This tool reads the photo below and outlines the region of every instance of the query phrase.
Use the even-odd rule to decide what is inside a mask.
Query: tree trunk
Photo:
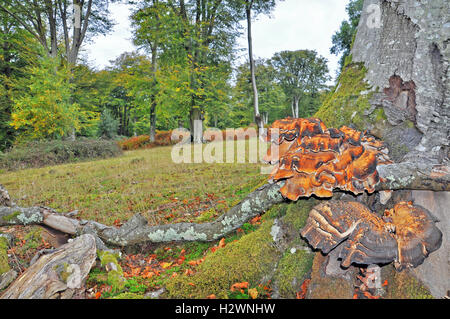
[[[203,143],[203,114],[202,114],[200,109],[198,108],[193,108],[190,112],[190,119],[191,137],[191,141],[194,143]]]
[[[263,120],[260,113],[259,108],[258,92],[256,82],[255,69],[255,65],[253,56],[252,33],[251,10],[252,10],[253,0],[249,0],[251,1],[247,1],[246,8],[247,27],[248,45],[249,59],[250,67],[251,79],[253,94],[254,113],[255,121],[259,131],[259,134],[262,134],[264,126],[263,124]]]
[[[294,117],[297,118],[299,117],[299,97],[295,96],[294,95],[293,101],[293,105]]]
[[[154,101],[151,101],[152,104],[150,108],[150,142],[155,142],[156,134],[156,106]],[[152,94],[152,100],[154,100],[154,96]]]
[[[156,74],[158,66],[157,58],[158,42],[157,40],[152,44],[151,53],[152,57],[151,58],[153,82],[152,93],[150,99],[151,106],[150,107],[150,142],[154,142],[156,134],[156,89],[157,81]],[[154,1],[153,5],[157,5],[158,1]]]

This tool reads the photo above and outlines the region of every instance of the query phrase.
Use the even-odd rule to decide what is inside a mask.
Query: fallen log
[[[56,299],[54,298],[68,299],[72,298],[82,287],[83,282],[87,277],[96,259],[96,248],[94,235],[86,234],[80,236],[51,253],[41,257],[7,288],[0,297],[2,299]]]
[[[0,226],[17,225],[27,225],[31,224],[46,225],[54,229],[73,235],[77,235],[89,233],[96,237],[98,247],[104,243],[120,246],[126,246],[146,242],[197,241],[213,241],[219,239],[242,226],[247,221],[263,213],[273,206],[285,200],[279,191],[282,183],[264,185],[250,194],[243,200],[217,219],[211,222],[198,224],[194,223],[183,223],[149,226],[146,219],[140,214],[135,215],[119,228],[104,225],[94,221],[73,219],[46,207],[33,207],[25,208],[16,206],[10,207],[0,207]],[[105,246],[98,248],[104,250]]]

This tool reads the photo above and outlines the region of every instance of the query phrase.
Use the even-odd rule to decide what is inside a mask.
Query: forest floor
[[[61,212],[79,211],[78,218],[95,220],[103,224],[119,226],[136,213],[141,213],[152,224],[187,222],[205,222],[215,219],[236,204],[257,187],[267,180],[267,175],[261,174],[262,163],[234,163],[224,164],[190,163],[174,164],[171,158],[172,147],[160,147],[146,150],[128,151],[122,156],[116,158],[18,171],[14,172],[4,172],[0,174],[0,183],[4,185],[15,202],[20,206],[47,206]],[[166,281],[179,275],[189,275],[194,273],[196,267],[217,250],[255,230],[261,223],[260,218],[255,218],[236,232],[215,243],[197,243],[157,245],[126,251],[119,262],[126,278],[125,286],[118,287],[108,280],[108,276],[99,264],[93,268],[87,282],[88,298],[108,298],[118,296],[130,298],[147,296],[165,285]],[[0,228],[0,232],[10,232],[16,239],[15,244],[8,251],[10,263],[20,273],[26,270],[31,259],[39,249],[55,247],[54,234],[39,226],[16,226],[11,228]],[[230,297],[255,295],[266,296],[270,287],[245,287],[245,282],[240,287],[230,290]],[[256,149],[249,148],[249,141],[236,141],[233,146],[245,146],[247,160]]]

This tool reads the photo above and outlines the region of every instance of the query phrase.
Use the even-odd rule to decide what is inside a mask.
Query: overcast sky
[[[313,49],[328,60],[331,77],[335,76],[339,58],[329,53],[333,33],[337,31],[342,21],[347,18],[345,10],[348,0],[283,0],[278,2],[276,7],[271,16],[259,16],[253,24],[253,41],[255,58],[271,58],[275,52],[286,50]],[[124,52],[136,50],[131,41],[132,35],[129,20],[130,11],[128,6],[124,4],[110,4],[110,10],[116,23],[113,32],[105,36],[94,37],[92,43],[85,45],[85,50],[89,57],[90,64],[100,69],[109,65],[109,61],[114,59]],[[241,48],[247,49],[246,33],[237,42]],[[247,53],[243,51],[240,58],[244,61]]]

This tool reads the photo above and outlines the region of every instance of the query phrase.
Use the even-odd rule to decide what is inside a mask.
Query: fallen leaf
[[[257,216],[253,218],[250,222],[250,224],[254,225],[255,224],[260,224],[261,216]]]
[[[184,271],[184,275],[190,276],[188,275],[192,275],[195,273],[190,269],[186,269],[185,273]]]
[[[249,296],[253,299],[256,299],[258,296],[258,292],[256,288],[251,288],[253,289],[249,289],[248,292]]]
[[[95,295],[95,299],[99,299],[101,297],[102,293],[100,292],[96,292]]]
[[[168,263],[170,262],[164,262],[160,264],[163,269],[165,269],[169,268],[172,264],[172,262]]]
[[[240,283],[236,283],[231,286],[230,290],[232,291],[244,289],[248,288],[249,284],[248,282],[242,282]]]
[[[207,295],[206,299],[216,299],[216,298],[215,294],[212,294],[208,296]]]
[[[218,248],[222,248],[225,247],[226,243],[225,245],[225,238],[222,238],[219,243]]]

